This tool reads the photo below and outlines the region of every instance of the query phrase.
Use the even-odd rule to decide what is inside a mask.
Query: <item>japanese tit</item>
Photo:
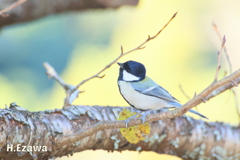
[[[146,76],[146,70],[144,65],[138,62],[134,61],[128,61],[124,63],[117,63],[120,67],[118,80],[118,84],[119,90],[124,99],[133,107],[139,110],[156,110],[162,108],[174,108],[183,106],[178,102],[178,100],[177,99],[173,97],[170,93],[155,82],[150,78]],[[202,117],[208,119],[208,118],[194,110],[190,109],[189,112],[193,113]],[[147,113],[142,116],[142,121],[145,122],[145,121],[145,120]]]

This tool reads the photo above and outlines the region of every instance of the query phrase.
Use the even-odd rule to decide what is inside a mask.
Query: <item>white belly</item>
[[[128,82],[120,81],[118,82],[121,93],[128,102],[133,106],[138,109],[145,110],[150,110],[148,109],[154,110],[165,107],[173,107],[173,106],[168,104],[165,100],[151,96],[148,96],[140,93],[134,90],[131,85]]]

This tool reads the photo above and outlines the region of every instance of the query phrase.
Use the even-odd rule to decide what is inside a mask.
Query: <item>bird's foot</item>
[[[141,112],[143,113],[141,118],[143,125],[146,121],[146,116],[151,113],[151,110],[147,110],[149,111]]]
[[[128,128],[128,124],[130,121],[130,120],[134,118],[138,115],[140,114],[138,113],[134,115],[125,120],[126,128]]]
[[[147,110],[149,111],[143,111],[145,112],[138,113],[125,120],[126,128],[128,128],[128,123],[129,125],[130,120],[138,116],[139,115],[141,115],[141,120],[143,124],[146,122],[146,116],[151,113],[151,110]]]

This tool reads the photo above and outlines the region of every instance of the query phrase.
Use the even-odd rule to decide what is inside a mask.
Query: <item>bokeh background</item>
[[[120,46],[123,45],[124,51],[134,48],[144,41],[148,35],[153,35],[158,32],[174,13],[178,10],[178,15],[162,33],[159,37],[147,44],[145,49],[130,54],[122,58],[120,62],[131,60],[139,61],[147,67],[147,74],[183,103],[188,101],[179,88],[179,84],[191,98],[195,92],[199,93],[213,81],[217,64],[217,52],[220,48],[221,42],[212,26],[212,21],[216,23],[222,35],[226,35],[226,44],[232,65],[234,70],[240,68],[239,60],[240,56],[240,0],[234,0],[206,0],[198,1],[184,0],[180,1],[156,0],[140,0],[139,6],[135,7],[124,6],[116,10],[91,10],[79,12],[73,12],[49,16],[35,21],[4,27],[0,33],[0,108],[13,102],[31,111],[41,111],[47,109],[62,108],[65,92],[53,79],[48,79],[42,66],[43,62],[49,62],[67,83],[75,85],[84,79],[96,73],[120,54]],[[73,104],[93,105],[128,106],[120,95],[117,87],[118,65],[115,64],[103,73],[107,75],[102,79],[94,79],[88,82],[79,89],[87,91],[81,95]],[[231,91],[226,92],[204,104],[198,105],[198,110],[212,121],[221,121],[233,124],[239,123],[239,117],[236,111],[235,99]],[[71,157],[63,157],[58,159],[85,159],[89,160],[100,159],[130,160],[135,159],[141,160],[154,158],[159,159],[175,160],[180,159],[172,156],[161,155],[151,152],[121,152],[108,153],[104,151],[86,151],[81,153],[75,154]],[[225,70],[229,73],[229,66],[223,53],[222,56],[222,67],[218,77],[223,79]]]

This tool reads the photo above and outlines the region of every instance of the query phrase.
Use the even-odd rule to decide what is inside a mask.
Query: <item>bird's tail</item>
[[[190,109],[189,112],[193,113],[203,118],[208,119],[207,117],[196,111],[192,109]]]
[[[191,109],[188,111],[199,116],[203,118],[208,119],[207,117],[196,111],[192,109]],[[171,104],[177,107],[181,107],[182,105],[180,103],[176,102],[171,102]]]

